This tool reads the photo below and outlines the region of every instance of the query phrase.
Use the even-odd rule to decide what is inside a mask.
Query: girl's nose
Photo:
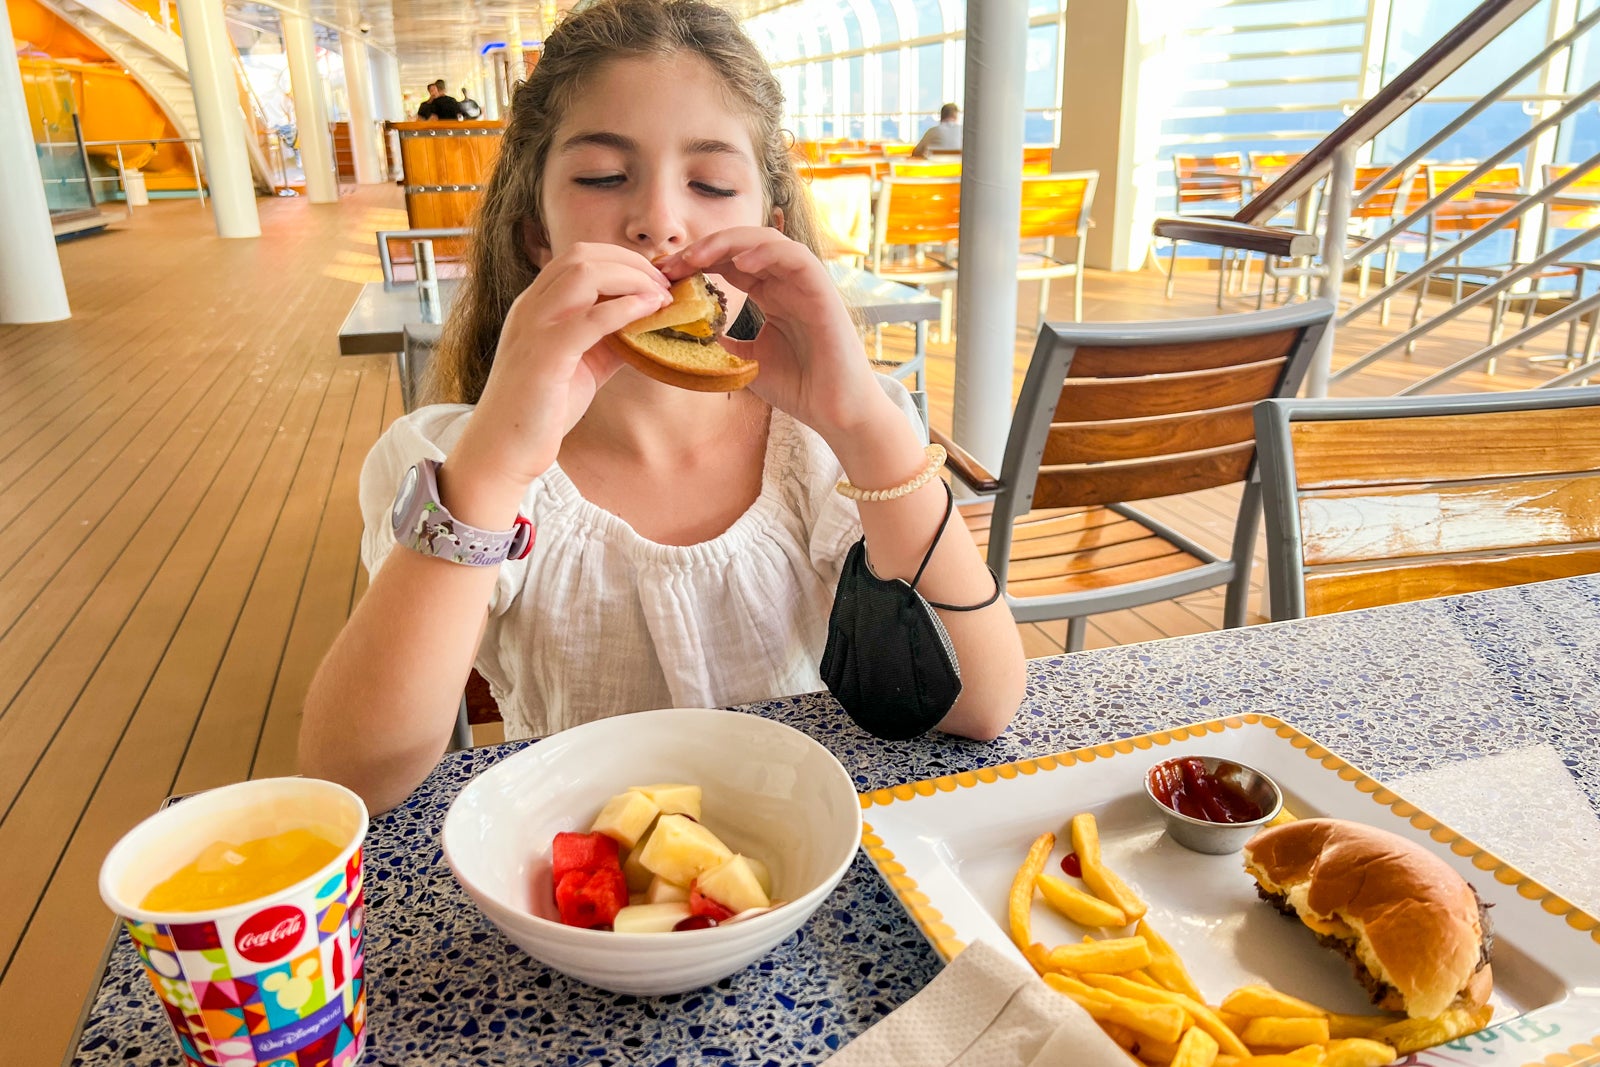
[[[679,213],[669,191],[652,185],[643,186],[627,222],[627,237],[647,254],[663,254],[676,250],[686,242],[686,233]]]

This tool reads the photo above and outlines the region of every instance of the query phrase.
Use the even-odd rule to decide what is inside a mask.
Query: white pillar
[[[314,35],[304,0],[299,0],[293,12],[285,8],[279,10],[284,39],[284,46],[294,100],[298,147],[306,177],[308,199],[313,203],[335,203],[338,198],[337,181],[333,166],[324,88],[316,61]]]
[[[988,0],[968,6],[963,137],[954,422],[954,437],[989,469],[999,471],[1011,415],[1017,297],[1016,266],[1019,248],[1028,0]]]
[[[205,171],[218,235],[225,238],[252,238],[261,235],[252,175],[246,144],[246,131],[233,64],[234,50],[226,31],[222,0],[178,0],[179,21],[184,29],[183,40],[200,131]]]
[[[50,219],[15,48],[10,47],[10,22],[5,0],[0,0],[0,39],[8,43],[0,51],[0,189],[6,190],[0,201],[0,277],[0,323],[32,323],[58,321],[71,316]]]
[[[349,126],[357,180],[358,184],[377,184],[384,180],[374,113],[371,70],[368,49],[358,36],[341,32],[340,39],[349,109]]]
[[[497,68],[491,53],[485,53],[480,58],[480,79],[482,86],[480,101],[484,110],[484,117],[488,119],[498,119],[501,115],[501,111],[497,78]]]
[[[506,37],[506,55],[509,66],[508,88],[513,94],[516,87],[525,77],[525,63],[522,45],[522,33],[519,14],[513,6],[507,16]]]

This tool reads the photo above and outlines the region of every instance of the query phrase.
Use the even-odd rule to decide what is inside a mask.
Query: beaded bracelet
[[[896,499],[913,493],[936,478],[946,459],[946,449],[940,444],[929,444],[924,451],[929,461],[924,469],[907,481],[890,488],[871,490],[859,488],[847,480],[838,481],[836,491],[847,498],[859,501],[878,502]]]

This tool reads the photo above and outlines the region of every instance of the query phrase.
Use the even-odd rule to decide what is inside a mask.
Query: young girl
[[[729,14],[698,0],[607,0],[563,21],[513,102],[501,151],[475,226],[471,266],[431,372],[429,405],[397,421],[372,450],[362,474],[363,556],[374,580],[312,682],[299,741],[302,771],[346,782],[379,811],[399,803],[435,764],[450,737],[462,687],[474,662],[491,686],[511,738],[541,735],[600,717],[657,707],[728,705],[817,690],[830,610],[846,553],[863,534],[873,573],[910,581],[928,555],[917,589],[931,602],[968,609],[939,611],[961,670],[961,694],[937,728],[985,740],[1005,730],[1024,693],[1023,655],[1011,616],[960,518],[946,521],[948,497],[904,388],[871,372],[850,314],[816,254],[813,224],[780,128],[781,93],[775,78]],[[752,386],[735,394],[692,393],[656,382],[619,361],[605,338],[668,302],[669,281],[706,271],[729,296],[729,350],[761,364]],[[417,515],[446,518],[457,539],[480,548],[466,566],[413,535]],[[867,670],[894,653],[867,640],[850,651]],[[858,503],[856,490],[888,490]]]

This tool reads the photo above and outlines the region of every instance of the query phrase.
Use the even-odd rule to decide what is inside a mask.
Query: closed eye
[[[611,187],[619,184],[624,180],[624,176],[619,174],[596,177],[578,177],[573,179],[576,184],[592,187]]]
[[[701,182],[692,183],[693,187],[704,194],[721,198],[730,198],[737,195],[737,190],[724,188]]]

